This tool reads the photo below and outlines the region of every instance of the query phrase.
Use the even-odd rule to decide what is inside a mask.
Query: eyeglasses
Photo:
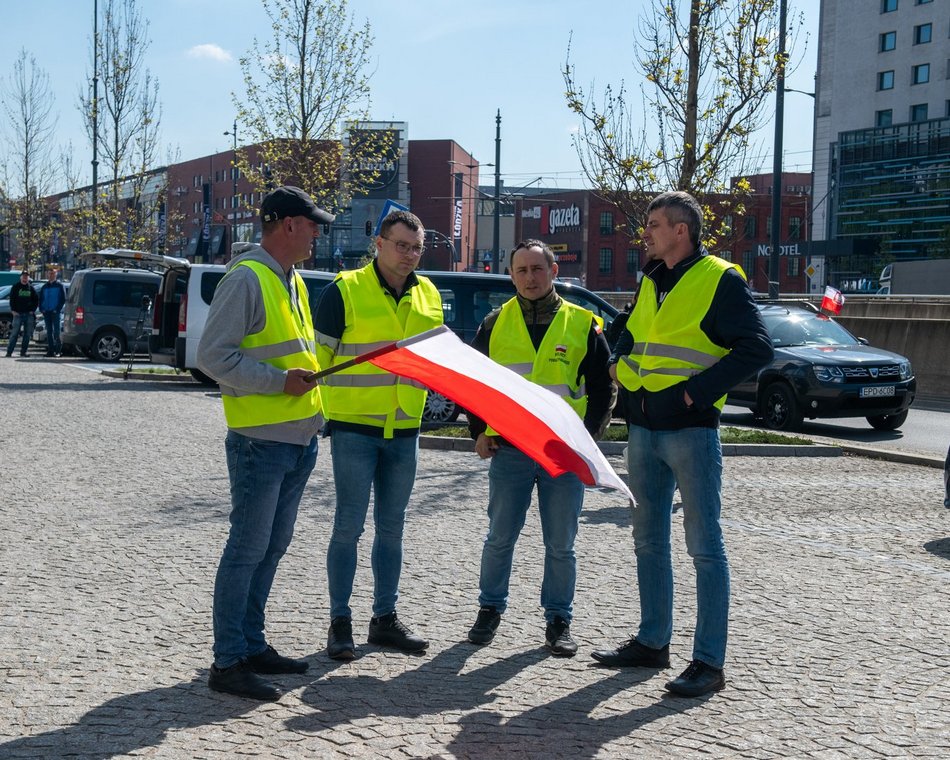
[[[393,242],[396,249],[401,255],[407,255],[411,253],[413,256],[420,257],[426,250],[424,245],[417,244],[413,245],[403,241],[395,240],[382,236],[381,237],[389,242]]]

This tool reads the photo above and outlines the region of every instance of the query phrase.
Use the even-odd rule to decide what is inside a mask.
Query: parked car
[[[13,285],[9,284],[0,287],[0,340],[7,341],[9,338],[12,326],[13,313],[10,306],[10,295]],[[30,284],[37,295],[45,281],[34,281]],[[37,308],[36,315],[37,320],[42,321],[41,314]]]
[[[72,277],[65,305],[61,338],[64,348],[71,347],[96,361],[117,362],[128,351],[135,353],[148,352],[147,328],[150,323],[149,309],[143,305],[143,298],[153,301],[162,277],[157,273],[139,268],[93,267],[79,270]],[[109,251],[101,251],[91,255],[107,260]],[[139,325],[144,315],[143,330]]]
[[[916,393],[916,380],[909,360],[899,354],[869,346],[831,318],[811,307],[762,302],[759,308],[772,340],[775,353],[774,360],[755,377],[735,387],[728,395],[728,403],[750,408],[769,428],[786,431],[800,430],[804,418],[866,417],[871,426],[879,430],[897,430],[904,422]]]

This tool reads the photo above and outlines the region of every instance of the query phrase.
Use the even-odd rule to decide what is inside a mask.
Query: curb
[[[189,374],[155,373],[141,372],[132,371],[127,373],[122,370],[101,370],[101,374],[108,377],[131,380],[140,380],[170,382],[188,382],[198,384],[196,380]]]
[[[819,445],[808,446],[798,445],[756,444],[724,444],[722,448],[723,456],[755,456],[768,457],[783,456],[806,457],[836,457],[841,456],[845,446]],[[474,441],[469,438],[455,438],[422,434],[420,438],[420,448],[448,451],[475,452]],[[627,446],[627,442],[617,441],[598,442],[598,446],[605,455],[622,456]],[[941,460],[940,467],[944,466]]]

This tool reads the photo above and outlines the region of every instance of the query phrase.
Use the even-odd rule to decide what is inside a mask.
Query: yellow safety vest
[[[730,351],[712,342],[699,326],[708,312],[721,277],[730,269],[742,270],[718,257],[706,255],[687,270],[666,297],[662,305],[658,307],[655,286],[649,277],[643,278],[640,295],[626,325],[635,342],[629,355],[622,357],[617,366],[617,376],[624,387],[632,391],[642,388],[650,392],[660,391],[682,382],[710,367]],[[721,410],[726,400],[725,395],[714,403]]]
[[[412,336],[443,324],[443,311],[439,292],[429,279],[417,275],[418,283],[410,289],[409,297],[404,297],[395,304],[380,282],[372,263],[360,269],[341,272],[336,279],[345,307],[345,327],[331,365],[341,364],[369,351],[403,338]],[[330,420],[381,427],[386,438],[392,437],[394,429],[411,429],[419,427],[426,400],[426,387],[413,380],[398,377],[368,362],[326,376],[323,397],[325,413]]]
[[[588,403],[584,381],[578,382],[579,367],[587,353],[588,338],[594,314],[563,299],[536,352],[517,298],[512,298],[503,305],[492,329],[489,341],[489,355],[492,360],[510,369],[526,379],[550,390],[565,400],[583,420]],[[485,432],[489,435],[498,435],[490,426]]]
[[[254,261],[245,261],[235,265],[249,268],[256,274],[261,290],[265,312],[265,326],[258,332],[245,336],[240,344],[240,351],[247,357],[281,369],[300,368],[317,371],[319,367],[315,354],[314,332],[307,297],[307,288],[299,274],[294,272],[294,288],[299,300],[295,306],[282,279],[263,263]],[[249,428],[307,419],[321,413],[321,397],[318,388],[297,398],[282,392],[273,394],[245,393],[222,387],[222,399],[228,427],[235,429]]]

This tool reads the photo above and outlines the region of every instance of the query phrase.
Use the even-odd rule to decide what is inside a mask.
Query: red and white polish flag
[[[577,413],[557,395],[525,379],[462,342],[448,327],[441,326],[363,356],[375,365],[392,373],[415,380],[446,396],[483,419],[505,439],[539,464],[553,477],[573,471],[585,485],[618,490],[631,500],[632,496],[626,484],[613,469],[587,431]]]
[[[833,314],[837,315],[841,313],[845,298],[841,291],[829,285],[825,289],[820,308]]]

